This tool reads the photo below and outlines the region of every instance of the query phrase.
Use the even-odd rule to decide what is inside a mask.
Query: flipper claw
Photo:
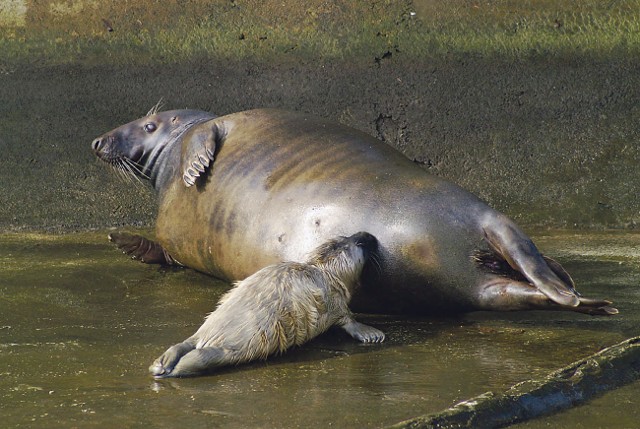
[[[221,137],[218,127],[214,122],[211,126],[199,127],[189,139],[187,147],[183,149],[182,159],[183,173],[183,181],[186,187],[194,186],[199,177],[205,174],[215,157],[215,152],[218,145],[218,141]]]

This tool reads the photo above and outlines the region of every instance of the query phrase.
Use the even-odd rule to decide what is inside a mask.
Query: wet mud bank
[[[73,230],[125,224],[151,225],[155,204],[149,191],[117,180],[92,158],[88,144],[98,135],[141,116],[162,98],[165,108],[196,108],[223,114],[261,107],[275,107],[312,113],[362,130],[391,144],[428,171],[459,183],[524,225],[581,228],[635,228],[640,216],[638,161],[640,121],[640,23],[637,2],[624,1],[601,4],[537,2],[398,1],[331,3],[315,0],[303,4],[275,1],[169,1],[160,3],[107,1],[47,2],[14,1],[0,11],[0,179],[0,230]]]
[[[501,59],[457,56],[449,59],[418,61],[398,53],[379,62],[335,61],[276,64],[251,61],[221,62],[202,58],[181,64],[159,64],[143,66],[83,66],[65,65],[41,68],[19,68],[0,75],[1,126],[0,192],[5,203],[0,208],[0,230],[38,229],[64,230],[125,224],[148,225],[153,223],[155,203],[149,190],[117,179],[106,167],[96,162],[89,148],[91,140],[106,131],[144,115],[161,98],[166,108],[195,108],[223,114],[259,107],[275,107],[311,113],[358,128],[391,144],[429,172],[450,179],[477,194],[522,224],[558,227],[634,228],[640,215],[638,163],[640,156],[638,117],[640,113],[640,63],[629,60],[567,60],[516,62]]]

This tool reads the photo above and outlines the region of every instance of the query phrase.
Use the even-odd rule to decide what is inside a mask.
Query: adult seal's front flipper
[[[181,266],[162,246],[155,242],[138,235],[114,232],[109,234],[108,238],[112,242],[121,250],[135,260],[138,260],[144,263],[153,264]]]
[[[199,177],[205,173],[210,166],[210,163],[214,161],[218,142],[222,137],[222,133],[216,124],[211,123],[211,126],[203,126],[195,128],[187,137],[184,141],[186,142],[182,149],[182,176],[185,186],[189,187],[194,185]]]

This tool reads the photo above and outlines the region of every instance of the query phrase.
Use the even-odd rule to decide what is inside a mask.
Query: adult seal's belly
[[[357,311],[425,314],[439,311],[563,309],[593,314],[617,314],[608,301],[579,297],[571,279],[558,263],[541,255],[529,238],[509,219],[457,185],[427,173],[391,147],[366,134],[340,124],[292,112],[260,109],[218,117],[200,111],[173,111],[154,113],[110,132],[92,142],[94,151],[101,159],[143,177],[148,177],[158,193],[160,205],[156,228],[157,243],[135,236],[114,233],[113,239],[124,251],[149,262],[179,263],[227,280],[242,280],[263,267],[282,261],[304,261],[312,249],[338,235],[347,236],[364,230],[378,238],[380,253],[364,268],[361,291],[353,298],[352,307]]]

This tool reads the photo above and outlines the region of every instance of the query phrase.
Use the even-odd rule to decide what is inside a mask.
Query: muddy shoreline
[[[141,116],[161,98],[167,108],[197,108],[223,114],[259,107],[276,107],[315,114],[358,128],[387,142],[429,171],[462,185],[525,226],[561,228],[635,228],[640,215],[638,163],[640,159],[638,117],[640,113],[640,61],[624,58],[530,60],[526,61],[461,55],[421,62],[399,52],[380,60],[282,62],[239,61],[222,63],[207,57],[184,63],[140,66],[104,66],[70,65],[16,68],[0,75],[0,125],[1,129],[0,190],[4,203],[0,208],[0,230],[63,231],[123,225],[145,226],[153,223],[155,204],[152,191],[120,181],[93,158],[88,145],[99,134]]]
[[[141,421],[152,427],[178,427],[188,421],[189,428],[225,428],[384,427],[422,415],[436,413],[488,391],[515,399],[511,386],[526,380],[544,380],[547,375],[637,334],[639,319],[637,285],[640,280],[640,234],[627,232],[544,233],[532,236],[537,244],[566,267],[586,296],[603,296],[614,301],[621,315],[610,318],[596,318],[568,312],[479,312],[456,316],[414,318],[359,314],[359,319],[386,332],[388,340],[378,345],[360,345],[337,329],[279,357],[191,379],[153,381],[147,366],[170,344],[193,333],[230,285],[189,269],[165,269],[132,261],[114,249],[103,231],[73,234],[0,234],[0,282],[2,286],[0,340],[0,397],[5,427],[138,427]],[[527,428],[563,427],[574,428],[635,427],[640,411],[633,405],[640,391],[637,381],[620,391],[614,390],[588,404],[542,420],[524,423]],[[603,382],[620,385],[627,375],[637,374],[637,360],[632,356],[612,367],[600,360],[594,379],[584,372],[568,379],[570,385],[579,379],[591,392]]]

